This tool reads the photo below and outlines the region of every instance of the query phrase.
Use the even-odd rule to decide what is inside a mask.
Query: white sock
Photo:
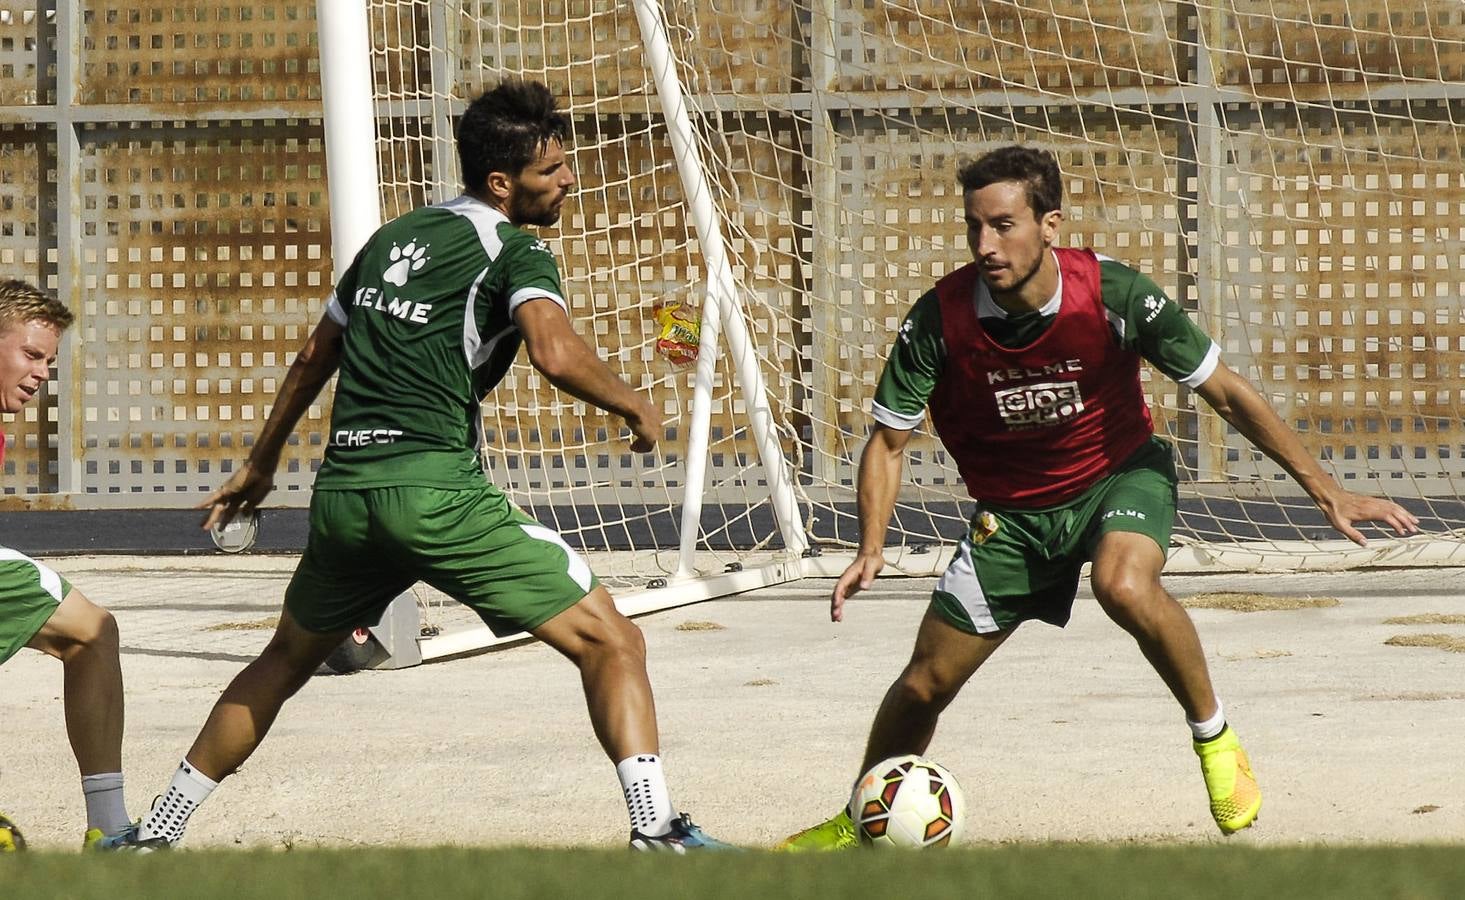
[[[82,775],[82,786],[87,812],[88,829],[98,829],[108,835],[118,833],[130,824],[127,814],[124,798],[124,778],[121,772]]]
[[[1226,725],[1224,710],[1221,703],[1217,700],[1217,709],[1213,716],[1201,722],[1192,721],[1187,718],[1186,720],[1196,741],[1205,741],[1219,735]]]
[[[624,792],[632,828],[647,836],[658,836],[666,834],[677,814],[670,800],[661,760],[656,754],[640,754],[621,761],[616,766],[617,774]]]
[[[160,837],[172,843],[181,840],[190,816],[219,784],[200,772],[185,759],[175,773],[167,791],[142,823],[138,835],[141,840]]]

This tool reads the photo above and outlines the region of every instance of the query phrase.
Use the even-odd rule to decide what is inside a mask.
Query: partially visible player
[[[480,464],[481,401],[506,373],[523,343],[533,366],[560,389],[622,418],[630,429],[632,451],[652,451],[663,429],[658,409],[613,373],[572,328],[556,262],[548,244],[522,226],[553,226],[575,181],[563,148],[569,128],[546,86],[508,81],[470,103],[458,127],[458,147],[466,189],[458,199],[407,213],[376,231],[342,277],[319,324],[300,351],[246,464],[207,501],[206,528],[257,506],[271,490],[281,451],[300,416],[339,368],[328,449],[314,485],[307,547],[287,590],[279,627],[269,645],[225,690],[159,803],[139,826],[108,841],[137,848],[166,847],[181,839],[190,816],[222,779],[237,770],[263,739],[279,710],[354,628],[377,623],[390,600],[421,579],[469,606],[498,634],[527,631],[565,655],[579,668],[594,730],[616,769],[631,818],[630,847],[640,850],[682,852],[722,847],[672,806],[659,754],[657,726],[641,631],[621,614],[582,558],[556,533],[522,513],[485,477]]]
[[[14,550],[0,546],[0,665],[25,646],[59,659],[63,666],[63,705],[68,736],[80,771],[87,816],[84,846],[96,847],[103,835],[127,826],[122,768],[123,694],[117,625],[111,614],[90,601],[52,569]],[[61,335],[74,319],[63,304],[23,280],[0,281],[0,412],[16,413],[40,391],[56,358]],[[0,740],[17,738],[0,727]],[[4,457],[4,435],[0,432],[0,464]]]
[[[831,599],[831,619],[841,620],[847,599],[870,587],[884,564],[883,542],[899,488],[905,448],[927,413],[978,504],[920,626],[910,662],[886,694],[873,722],[860,772],[883,758],[925,751],[942,712],[972,675],[1025,620],[1067,624],[1083,564],[1092,561],[1090,584],[1104,613],[1128,632],[1179,703],[1189,726],[1216,824],[1227,835],[1253,824],[1262,797],[1244,752],[1215,694],[1196,630],[1185,610],[1165,591],[1160,580],[1176,509],[1177,479],[1170,444],[1155,437],[1139,375],[1141,358],[1192,390],[1298,482],[1341,534],[1362,544],[1355,522],[1380,520],[1402,535],[1417,531],[1417,518],[1393,502],[1349,493],[1328,476],[1256,390],[1220,360],[1219,348],[1145,275],[1087,250],[1054,248],[1062,220],[1062,181],[1056,161],[1046,152],[1015,146],[995,150],[959,170],[972,263],[946,276],[916,303],[898,332],[874,399],[875,426],[861,458],[857,491],[861,534],[858,556],[838,580]],[[854,825],[843,812],[785,841],[785,849],[836,849],[855,845]]]

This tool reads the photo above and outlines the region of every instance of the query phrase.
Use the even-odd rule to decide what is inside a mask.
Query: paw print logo
[[[1165,298],[1153,295],[1147,295],[1142,302],[1148,313],[1145,318],[1146,323],[1151,322],[1158,315],[1165,306]]]
[[[383,280],[398,287],[404,286],[412,273],[419,271],[432,259],[427,254],[428,244],[418,246],[414,240],[401,247],[394,243],[389,253],[389,257],[392,261],[383,274]]]

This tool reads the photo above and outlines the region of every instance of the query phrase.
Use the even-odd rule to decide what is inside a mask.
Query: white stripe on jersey
[[[464,314],[462,334],[462,348],[470,370],[476,369],[488,355],[481,352],[482,339],[477,327],[475,314],[477,297],[481,284],[492,267],[485,267],[475,279],[470,288],[464,308]],[[492,340],[488,348],[491,353]]]
[[[871,415],[880,424],[896,430],[907,431],[915,429],[923,423],[925,416],[925,411],[909,415],[887,408],[872,400]]]
[[[483,249],[490,261],[496,260],[503,247],[497,233],[497,225],[510,221],[503,213],[468,195],[464,194],[452,200],[436,206],[465,218],[474,226]]]
[[[1220,346],[1213,340],[1202,361],[1190,375],[1180,380],[1182,384],[1193,389],[1198,387],[1206,381],[1214,372],[1219,365],[1220,357]]]
[[[346,327],[348,323],[348,315],[344,307],[340,302],[333,290],[325,309],[326,314],[335,322],[342,327]]]
[[[508,310],[511,317],[519,306],[528,301],[538,299],[548,299],[554,302],[569,314],[567,302],[560,296],[541,287],[529,287],[519,289],[511,294],[508,301]]]

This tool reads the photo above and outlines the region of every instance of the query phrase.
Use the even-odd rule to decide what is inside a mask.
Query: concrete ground
[[[618,844],[626,839],[625,813],[612,767],[593,740],[574,669],[542,645],[527,644],[405,670],[317,676],[286,708],[259,752],[207,802],[189,827],[188,846],[290,846],[388,844]],[[1258,827],[1234,840],[1257,842],[1465,842],[1465,651],[1462,569],[1414,569],[1327,574],[1183,576],[1166,579],[1176,597],[1216,591],[1257,591],[1283,597],[1333,597],[1338,605],[1252,612],[1192,609],[1222,699],[1254,762],[1266,799]],[[884,578],[834,625],[827,618],[828,580],[810,580],[643,617],[673,799],[721,839],[764,846],[837,810],[854,775],[871,714],[905,659],[933,581]],[[953,769],[969,801],[965,841],[1214,841],[1202,785],[1181,714],[1127,636],[1105,618],[1085,588],[1068,629],[1026,625],[979,673],[945,716],[928,755]],[[293,557],[73,557],[48,561],[89,597],[114,611],[121,627],[127,696],[125,758],[130,808],[139,815],[162,789],[224,685],[267,641]],[[24,650],[0,670],[0,803],[38,847],[74,847],[80,842],[85,810],[62,722],[60,664]],[[1399,636],[1423,646],[1386,644]]]

